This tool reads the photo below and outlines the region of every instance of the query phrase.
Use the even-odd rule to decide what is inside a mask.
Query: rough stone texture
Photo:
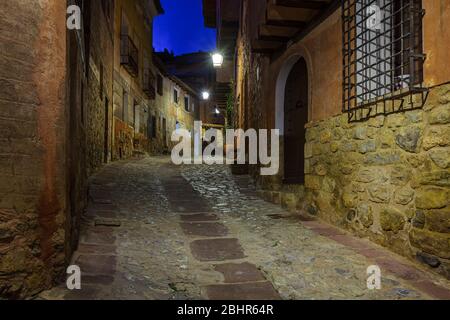
[[[443,246],[450,247],[443,239],[449,235],[450,175],[449,167],[450,125],[448,119],[450,106],[443,97],[450,89],[450,84],[431,89],[430,95],[434,99],[429,99],[423,110],[407,111],[403,113],[377,117],[361,123],[348,123],[347,115],[341,115],[321,121],[308,123],[307,127],[305,151],[307,160],[305,168],[305,185],[306,191],[298,201],[297,207],[310,213],[309,208],[314,208],[314,215],[339,226],[344,226],[358,235],[366,237],[416,261],[416,252],[425,251],[432,255],[438,253],[442,262],[449,263],[444,259]],[[262,189],[270,192],[284,187],[267,184],[265,179],[254,176]],[[435,271],[449,276],[442,263]],[[329,149],[328,132],[332,131],[333,147]]]
[[[3,3],[0,15],[0,195],[0,297],[17,298],[33,295],[48,287],[64,273],[65,257],[64,247],[66,232],[66,155],[64,147],[66,128],[65,102],[66,68],[66,38],[65,15],[66,10],[64,2],[54,1],[8,1]]]
[[[96,1],[90,4],[90,10],[86,14],[90,15],[90,35],[87,44],[89,47],[88,67],[86,93],[86,102],[84,119],[86,130],[87,164],[88,176],[92,175],[95,171],[102,167],[104,163],[111,160],[112,143],[113,95],[113,66],[114,56],[113,33],[113,12],[106,12],[108,7],[104,6],[102,2]]]
[[[403,229],[403,228],[405,224],[405,219],[403,215],[397,210],[393,208],[387,208],[383,210],[382,210],[380,214],[380,222],[381,228],[385,231],[392,231],[396,233]]]

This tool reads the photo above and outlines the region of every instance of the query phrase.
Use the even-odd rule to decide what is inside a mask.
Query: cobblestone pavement
[[[167,157],[154,157],[113,163],[107,166],[91,179],[89,192],[90,200],[82,230],[79,248],[73,258],[73,263],[79,265],[82,271],[82,290],[70,291],[61,285],[40,295],[40,299],[419,299],[450,298],[448,281],[417,268],[398,256],[368,242],[351,237],[340,230],[316,221],[304,221],[276,206],[259,199],[248,178],[232,176],[226,166],[188,166],[178,167],[171,165]],[[378,264],[382,271],[382,288],[378,290],[367,290],[367,266]]]

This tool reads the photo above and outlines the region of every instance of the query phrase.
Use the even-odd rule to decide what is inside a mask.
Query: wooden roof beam
[[[286,42],[291,38],[298,32],[298,28],[278,26],[264,25],[264,24],[259,26],[258,37],[258,39],[263,40],[269,41]]]
[[[271,25],[279,26],[283,26],[304,27],[307,23],[311,21],[313,17],[317,15],[320,11],[316,9],[295,8],[283,6],[276,5],[269,3],[267,7],[266,14],[266,24]]]
[[[327,5],[332,1],[330,0],[275,0],[274,2],[276,5],[294,8],[314,9],[321,10],[325,9]]]

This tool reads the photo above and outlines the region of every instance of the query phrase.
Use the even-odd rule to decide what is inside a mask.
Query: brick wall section
[[[51,285],[52,281],[63,273],[65,261],[64,251],[66,194],[65,185],[65,152],[64,148],[65,130],[65,53],[66,47],[65,26],[65,5],[64,1],[31,1],[20,0],[3,2],[0,24],[0,120],[0,296],[11,297],[29,296]]]

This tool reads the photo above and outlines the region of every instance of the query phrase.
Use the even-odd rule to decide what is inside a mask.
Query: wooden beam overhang
[[[270,25],[281,26],[285,26],[302,27],[312,19],[319,11],[318,9],[313,9],[293,7],[282,6],[273,4],[269,2],[266,9],[266,24]]]
[[[283,42],[277,41],[269,41],[257,39],[252,41],[252,50],[254,53],[267,54],[272,54],[280,48],[283,44]]]
[[[275,0],[275,4],[280,6],[296,8],[310,9],[323,10],[325,9],[329,2],[330,1],[322,0],[308,0],[301,1],[295,0]]]
[[[272,55],[285,49],[291,44],[302,38],[324,20],[339,7],[340,0],[271,0],[267,3],[265,20],[259,27],[257,39],[252,42],[253,52]]]

